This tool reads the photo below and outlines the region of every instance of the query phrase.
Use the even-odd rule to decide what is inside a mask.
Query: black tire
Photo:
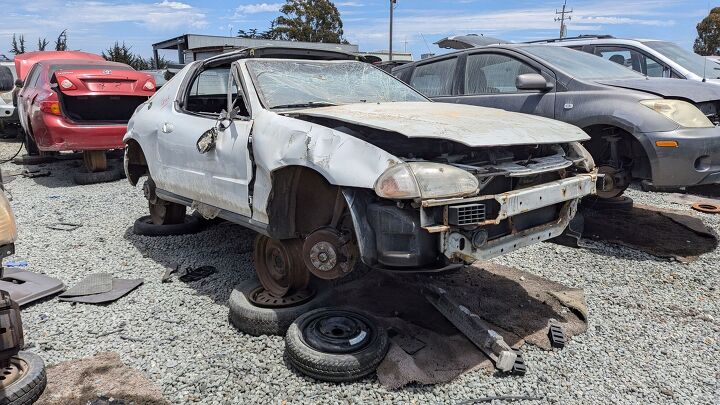
[[[307,313],[299,317],[289,328],[285,339],[287,356],[290,363],[300,372],[320,381],[337,382],[349,382],[358,380],[374,372],[385,356],[389,347],[389,340],[385,329],[365,315],[346,310],[322,308]],[[365,339],[354,350],[350,347],[330,353],[317,349],[308,343],[309,330],[321,317],[353,317],[361,320],[370,327]]]
[[[248,298],[249,294],[261,285],[258,280],[252,279],[240,283],[232,292],[228,302],[230,323],[236,328],[242,332],[252,336],[274,335],[283,336],[294,321],[301,315],[322,305],[322,297],[317,295],[306,303],[290,307],[273,309],[258,307],[252,304]]]
[[[28,131],[23,131],[24,133],[24,138],[25,148],[28,155],[32,156],[36,156],[40,155],[40,152],[38,147],[36,143]]]
[[[29,405],[35,403],[44,391],[47,382],[44,362],[38,355],[28,352],[19,352],[18,355],[13,357],[13,361],[18,361],[27,366],[27,370],[25,374],[4,389],[0,391],[0,405]]]
[[[186,215],[183,224],[163,225],[155,225],[152,221],[151,217],[148,215],[137,219],[133,226],[133,233],[137,235],[154,237],[159,236],[173,236],[198,233],[204,229],[204,224],[198,217],[190,215]]]
[[[79,172],[74,175],[73,179],[76,184],[81,185],[87,185],[94,184],[111,182],[123,179],[125,174],[122,168],[112,167],[107,170],[100,172]]]
[[[597,210],[631,210],[633,207],[634,201],[630,198],[626,196],[622,196],[609,199],[589,197],[582,200],[582,207]]]

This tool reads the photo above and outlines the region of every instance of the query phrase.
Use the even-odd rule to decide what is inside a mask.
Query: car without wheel
[[[76,59],[57,59],[64,56],[63,52],[52,52],[52,59],[36,53],[17,55],[15,63],[21,79],[18,83],[22,88],[18,95],[18,107],[21,124],[25,133],[26,149],[31,156],[44,152],[83,151],[85,164],[89,172],[100,172],[107,169],[106,151],[125,147],[122,140],[129,119],[137,106],[146,101],[155,92],[155,82],[151,75],[139,72],[125,64],[101,60],[91,57],[80,58],[72,52],[68,56]]]
[[[627,188],[633,179],[642,180],[645,186],[675,188],[720,183],[720,116],[720,88],[688,80],[647,78],[631,70],[589,54],[562,47],[526,44],[502,44],[468,49],[393,69],[393,74],[436,101],[498,108],[552,118],[578,126],[592,137],[584,144],[593,156],[601,174],[605,174],[604,185],[597,195],[606,198],[618,197]]]
[[[127,179],[134,185],[146,174],[145,191],[154,225],[182,223],[186,206],[191,206],[206,218],[221,217],[258,231],[254,255],[257,275],[266,290],[276,296],[286,296],[307,287],[311,274],[323,280],[336,280],[368,268],[401,271],[437,271],[496,256],[560,235],[576,212],[579,200],[595,191],[598,178],[591,156],[579,143],[589,137],[575,126],[544,118],[478,107],[434,103],[387,73],[348,54],[321,51],[274,48],[252,48],[189,64],[136,111],[127,127],[125,163]]]

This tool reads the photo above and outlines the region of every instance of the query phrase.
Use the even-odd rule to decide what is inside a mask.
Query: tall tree
[[[333,2],[328,0],[286,0],[285,4],[279,9],[282,14],[272,22],[271,37],[275,39],[312,42],[335,43],[346,43],[343,37],[343,25],[340,14]]]
[[[698,35],[694,44],[694,51],[699,54],[704,56],[711,55],[716,55],[720,54],[720,7],[715,7],[710,11],[709,15],[702,20],[696,27]]]
[[[16,37],[15,33],[13,36],[11,46],[11,50],[10,52],[16,55],[22,54],[26,52],[25,47],[25,42],[24,35],[20,35]]]
[[[58,51],[66,51],[67,49],[67,29],[64,29],[58,36],[55,42],[55,50]]]
[[[123,63],[132,66],[137,62],[136,59],[138,58],[131,52],[131,47],[126,45],[123,41],[121,46],[120,43],[116,41],[113,46],[102,52],[102,55],[106,60],[111,61]]]
[[[38,51],[45,51],[47,46],[49,43],[46,38],[38,38]]]

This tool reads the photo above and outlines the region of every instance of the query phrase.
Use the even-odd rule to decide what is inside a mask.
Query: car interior
[[[241,95],[234,80],[230,80],[231,74],[231,70],[229,66],[207,68],[196,76],[192,84],[189,89],[184,109],[189,112],[216,116],[227,109],[227,94],[229,89],[234,96],[233,101],[234,107],[239,109],[239,116],[250,116],[244,102],[242,102]]]

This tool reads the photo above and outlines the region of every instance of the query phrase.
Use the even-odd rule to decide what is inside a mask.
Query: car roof
[[[14,61],[17,73],[20,79],[24,80],[29,71],[36,63],[49,60],[61,60],[65,59],[82,60],[105,60],[101,55],[78,51],[35,51],[16,55]]]
[[[326,60],[358,60],[365,61],[362,57],[354,54],[337,51],[322,50],[303,48],[293,48],[283,47],[265,46],[259,47],[247,48],[222,54],[206,59],[202,63],[207,66],[221,65],[233,62],[242,59],[264,58],[285,59]]]

